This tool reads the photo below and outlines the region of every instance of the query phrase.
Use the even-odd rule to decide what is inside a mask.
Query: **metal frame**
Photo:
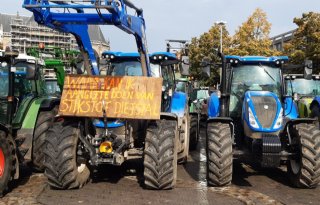
[[[145,22],[143,16],[143,10],[138,8],[128,0],[49,0],[24,0],[23,7],[34,13],[34,20],[40,24],[62,32],[69,33],[74,35],[81,51],[84,55],[85,65],[87,68],[91,65],[91,69],[87,69],[88,74],[99,75],[99,70],[97,60],[93,50],[88,31],[88,25],[113,25],[130,34],[134,35],[135,37],[138,50],[141,59],[144,76],[150,76],[150,69],[147,44],[145,32]],[[135,16],[127,14],[127,7],[136,10],[136,14]],[[52,11],[55,9],[63,9],[63,13]]]

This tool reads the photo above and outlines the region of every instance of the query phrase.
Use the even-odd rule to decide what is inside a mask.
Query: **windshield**
[[[178,81],[176,85],[176,91],[181,92],[187,93],[186,92],[186,82],[180,81]]]
[[[299,78],[297,79],[291,80],[292,84],[291,85],[290,80],[286,80],[287,90],[287,95],[291,95],[290,96],[294,93],[296,93],[303,96],[311,96],[320,95],[320,81],[318,80],[313,80],[315,79],[308,80],[303,78]]]
[[[138,61],[123,61],[125,62],[120,62],[112,63],[109,69],[107,74],[113,76],[142,76],[142,70],[141,63]],[[160,77],[161,75],[160,69],[160,65],[156,64],[150,64],[151,70],[151,76],[154,77]]]
[[[280,96],[281,92],[281,76],[280,69],[278,68],[265,65],[245,65],[238,67],[233,68],[233,74],[231,88],[230,106],[229,109],[231,115],[235,115],[239,117],[241,113],[242,100],[246,91],[268,91],[272,92],[278,96]]]
[[[45,81],[46,85],[46,89],[48,94],[54,94],[61,93],[61,91],[57,83],[57,80],[47,80]]]
[[[192,92],[190,97],[192,101],[196,100],[197,99],[201,100],[202,99],[207,99],[209,96],[209,90],[200,90],[194,89],[196,90],[192,90],[194,91]]]
[[[140,62],[136,61],[127,61],[125,62],[112,63],[111,65],[111,67],[108,71],[108,75],[117,76],[142,76],[142,70]]]

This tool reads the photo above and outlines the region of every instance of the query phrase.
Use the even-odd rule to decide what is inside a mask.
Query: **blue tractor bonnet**
[[[271,92],[267,91],[247,91],[244,98],[242,112],[242,119],[246,122],[250,129],[256,132],[274,132],[278,131],[282,128],[283,124],[283,112],[282,105],[277,95]],[[276,103],[276,107],[274,108],[272,104],[270,105],[268,102],[262,101],[256,103],[252,99],[256,97],[262,97],[263,99],[270,98],[270,97],[274,99]],[[269,124],[269,126],[263,125],[260,119],[264,119],[265,122],[268,121],[272,122],[263,124]],[[273,112],[268,113],[268,109],[275,109]],[[255,103],[256,104],[257,107],[255,107]],[[271,113],[276,113],[274,114]]]

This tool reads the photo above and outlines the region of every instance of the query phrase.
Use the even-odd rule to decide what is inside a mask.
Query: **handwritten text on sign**
[[[65,78],[64,88],[59,109],[59,114],[63,116],[99,117],[103,117],[103,105],[105,108],[107,117],[114,118],[139,119],[160,119],[161,99],[162,78],[140,77],[134,77],[126,76],[122,77],[100,76],[96,76],[70,75]]]

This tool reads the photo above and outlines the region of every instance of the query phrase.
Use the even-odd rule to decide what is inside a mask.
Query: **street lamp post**
[[[221,54],[223,50],[223,26],[227,24],[227,22],[225,21],[217,21],[216,24],[220,26],[220,50]]]

